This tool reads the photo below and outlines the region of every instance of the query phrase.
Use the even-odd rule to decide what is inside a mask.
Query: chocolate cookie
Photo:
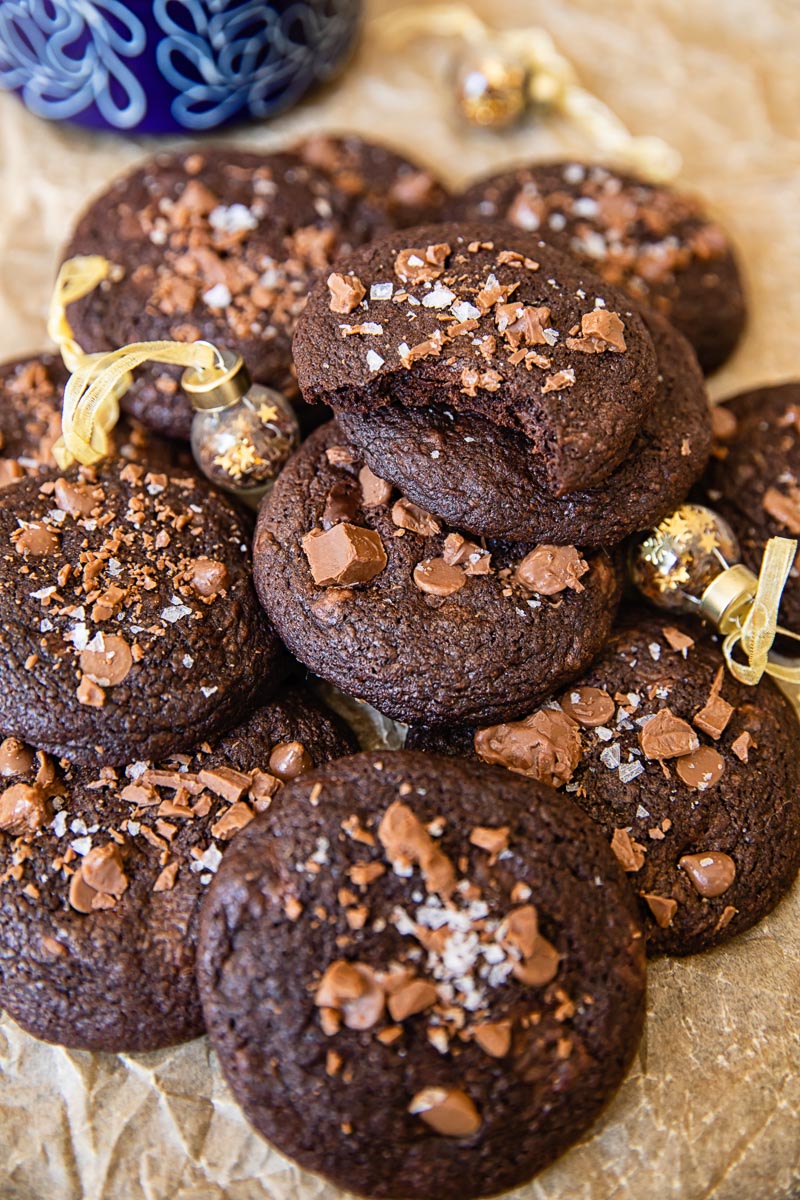
[[[64,389],[69,376],[59,356],[46,354],[0,364],[0,489],[29,475],[38,475],[57,468],[52,449],[61,434],[61,411]],[[179,465],[188,469],[193,469],[191,457],[183,446],[156,437],[134,420],[123,418],[112,433],[116,455],[128,461],[143,462],[155,469],[171,469]]]
[[[773,908],[791,885],[800,865],[800,766],[797,758],[798,724],[790,704],[767,678],[755,689],[739,683],[727,672],[716,641],[698,624],[630,613],[627,622],[613,634],[607,649],[583,677],[559,696],[559,703],[541,708],[520,722],[465,732],[411,730],[408,746],[480,758],[565,789],[604,830],[639,897],[651,953],[687,954],[703,950],[751,927]]]
[[[704,484],[707,502],[729,522],[739,542],[743,562],[758,574],[766,541],[773,536],[796,538],[800,535],[800,383],[791,382],[739,394],[714,409],[713,416],[718,445]],[[781,602],[781,621],[794,631],[800,632],[800,564],[795,563],[786,584]]]
[[[101,253],[120,269],[121,278],[104,284],[68,309],[78,342],[88,351],[105,350],[138,340],[170,339],[189,341],[201,338],[241,351],[254,379],[292,395],[297,393],[289,345],[312,280],[327,275],[335,256],[356,246],[396,210],[388,196],[381,217],[369,171],[381,164],[380,182],[399,189],[421,184],[417,168],[377,148],[343,142],[329,144],[330,158],[339,153],[341,171],[315,166],[312,144],[306,146],[304,158],[292,153],[258,154],[231,148],[159,154],[113,184],[83,213],[64,256]],[[192,415],[189,402],[179,389],[180,368],[161,367],[138,379],[122,404],[147,425],[167,435],[188,438]],[[409,202],[407,216],[416,216],[418,210]]]
[[[230,728],[281,680],[283,658],[278,640],[261,613],[252,587],[248,535],[233,505],[195,476],[148,472],[140,465],[109,458],[95,468],[71,468],[66,474],[21,480],[4,490],[0,523],[0,729],[31,744],[91,766],[124,764],[135,758],[162,757]]]
[[[618,543],[629,534],[657,523],[684,499],[708,461],[711,439],[710,415],[702,378],[690,345],[663,319],[651,313],[643,314],[656,348],[660,370],[659,393],[624,461],[600,487],[556,499],[542,486],[541,475],[523,437],[481,418],[454,414],[445,409],[409,410],[394,406],[371,413],[341,413],[339,423],[347,438],[359,446],[371,470],[398,486],[410,499],[473,535],[594,546]]]
[[[299,384],[307,402],[327,402],[338,412],[371,413],[391,404],[412,410],[435,405],[482,418],[524,437],[547,490],[554,496],[601,483],[625,457],[656,395],[657,363],[651,336],[627,297],[565,256],[511,226],[474,224],[429,226],[391,235],[338,262],[337,270],[314,286],[293,343]]]
[[[150,1050],[199,1035],[204,1028],[194,972],[200,900],[230,839],[270,803],[281,782],[356,748],[353,737],[334,716],[297,687],[255,713],[215,744],[156,766],[140,761],[119,771],[59,765],[10,738],[0,745],[0,878],[0,1004],[25,1030],[45,1040],[79,1048],[112,1051]]]
[[[451,199],[443,186],[430,171],[385,146],[367,141],[355,134],[337,135],[318,134],[292,147],[291,151],[305,163],[328,176],[334,189],[348,200],[347,228],[351,244],[359,245],[398,229],[439,220]]]
[[[617,863],[581,813],[551,790],[488,767],[402,752],[361,754],[314,772],[280,792],[269,812],[249,825],[226,856],[202,908],[198,973],[206,1024],[229,1084],[251,1122],[283,1152],[349,1190],[370,1196],[457,1200],[494,1194],[525,1182],[580,1136],[621,1081],[633,1055],[642,1028],[645,972],[640,924]]]
[[[706,374],[718,368],[732,353],[745,326],[746,306],[736,256],[725,232],[709,217],[696,197],[603,167],[569,162],[553,162],[524,166],[480,180],[455,199],[450,211],[454,220],[506,220],[567,251],[611,283],[625,288],[634,298],[665,315],[691,343]]]
[[[602,648],[621,592],[621,571],[604,550],[583,556],[575,547],[540,547],[492,541],[479,546],[446,527],[363,468],[355,448],[343,444],[342,432],[333,421],[313,434],[290,461],[261,507],[254,545],[254,577],[259,597],[285,644],[311,671],[395,719],[433,724],[492,720],[517,715],[580,672]]]

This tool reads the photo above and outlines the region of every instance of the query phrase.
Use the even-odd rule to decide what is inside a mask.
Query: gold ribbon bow
[[[725,636],[722,648],[730,673],[743,684],[755,686],[765,674],[784,683],[800,683],[800,665],[793,665],[770,654],[777,633],[800,642],[800,636],[779,626],[777,620],[781,597],[797,551],[798,541],[775,536],[767,542],[755,590],[745,588],[738,604],[733,604],[728,611],[717,617],[718,628]],[[747,657],[747,663],[742,663],[733,656],[738,645]],[[705,610],[708,605],[706,597],[714,587],[713,583],[700,604]],[[720,579],[732,572],[744,572],[745,568],[732,567]],[[756,578],[748,571],[751,581]]]
[[[416,36],[460,37],[471,46],[490,55],[493,49],[527,69],[527,94],[530,101],[564,117],[587,135],[601,155],[613,159],[654,182],[667,182],[679,173],[682,159],[679,153],[658,137],[634,136],[610,107],[582,86],[571,63],[559,51],[550,35],[539,27],[504,30],[491,29],[467,6],[459,4],[403,5],[372,22],[372,28],[384,43],[401,46]]]
[[[136,343],[107,352],[86,355],[76,340],[66,313],[67,306],[86,295],[106,279],[119,278],[119,269],[101,256],[79,256],[65,261],[59,272],[51,301],[47,332],[59,348],[66,366],[72,373],[64,391],[62,415],[62,435],[53,448],[54,458],[63,471],[75,461],[90,465],[107,456],[112,450],[110,435],[119,419],[119,400],[132,384],[134,369],[149,361],[207,370],[220,362],[219,352],[208,342],[182,343],[170,341]]]

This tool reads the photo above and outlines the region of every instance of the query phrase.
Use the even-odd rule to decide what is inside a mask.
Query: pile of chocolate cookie
[[[771,532],[800,533],[800,389],[794,385],[748,394],[711,414],[702,376],[730,355],[744,324],[744,297],[729,241],[692,199],[601,167],[547,163],[488,178],[456,198],[418,164],[357,138],[318,138],[277,155],[203,148],[155,158],[109,188],[80,219],[65,254],[103,254],[117,269],[67,314],[85,351],[164,337],[240,350],[255,380],[284,391],[309,435],[279,475],[256,520],[198,474],[186,445],[192,411],[171,366],[144,373],[125,397],[112,457],[60,472],[52,457],[66,372],[48,355],[0,367],[0,775],[0,1004],[29,1033],[67,1046],[114,1051],[152,1050],[208,1031],[235,1096],[256,1128],[304,1166],[371,1197],[485,1196],[523,1183],[582,1135],[627,1073],[644,1023],[645,955],[701,952],[754,925],[789,889],[800,865],[800,778],[795,711],[769,680],[750,689],[728,675],[717,641],[703,626],[625,601],[625,542],[699,489],[729,517],[753,566]],[[320,699],[319,679],[331,695],[395,721],[406,748],[360,751],[353,730]],[[786,591],[787,623],[796,607],[797,577]]]

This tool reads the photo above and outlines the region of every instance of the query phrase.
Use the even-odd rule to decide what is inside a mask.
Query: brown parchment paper
[[[740,353],[710,384],[716,398],[752,384],[800,376],[800,4],[795,0],[482,0],[474,6],[485,19],[510,27],[540,22],[574,61],[584,82],[611,104],[636,132],[659,134],[683,152],[683,182],[704,194],[740,246],[753,316]],[[647,1032],[628,1080],[590,1135],[518,1195],[527,1200],[782,1200],[800,1193],[800,888],[770,918],[728,947],[690,960],[656,962],[651,970]],[[295,1168],[248,1128],[225,1086],[206,1040],[150,1055],[93,1055],[40,1045],[3,1018],[0,1024],[0,1193],[3,1200],[294,1200],[334,1199],[336,1190]],[[585,142],[557,122],[500,135],[463,128],[449,100],[453,47],[433,42],[390,55],[368,33],[358,57],[341,82],[277,123],[235,134],[237,142],[274,147],[315,128],[354,129],[411,150],[455,185],[519,158],[587,152]],[[45,345],[44,318],[58,251],[80,206],[113,175],[153,147],[42,124],[4,95],[0,99],[0,356],[39,350]],[[369,17],[395,6],[388,0],[367,4]]]

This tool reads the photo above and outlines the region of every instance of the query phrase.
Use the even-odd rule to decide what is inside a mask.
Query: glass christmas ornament
[[[685,504],[631,546],[629,567],[632,580],[646,598],[659,607],[687,613],[699,613],[705,593],[723,573],[735,571],[734,587],[754,595],[757,577],[747,568],[738,564],[739,550],[735,536],[726,522],[709,508],[693,504]]]
[[[201,471],[212,483],[253,507],[257,506],[300,441],[299,425],[290,404],[279,392],[252,381],[241,356],[231,351],[216,351],[216,365],[210,368],[187,367],[182,376],[182,386],[195,411],[191,433],[191,444],[194,457]]]
[[[525,65],[498,48],[480,52],[469,47],[459,65],[456,82],[456,94],[459,108],[468,121],[481,127],[504,128],[516,122],[525,111],[528,101],[527,91],[528,73]]]

